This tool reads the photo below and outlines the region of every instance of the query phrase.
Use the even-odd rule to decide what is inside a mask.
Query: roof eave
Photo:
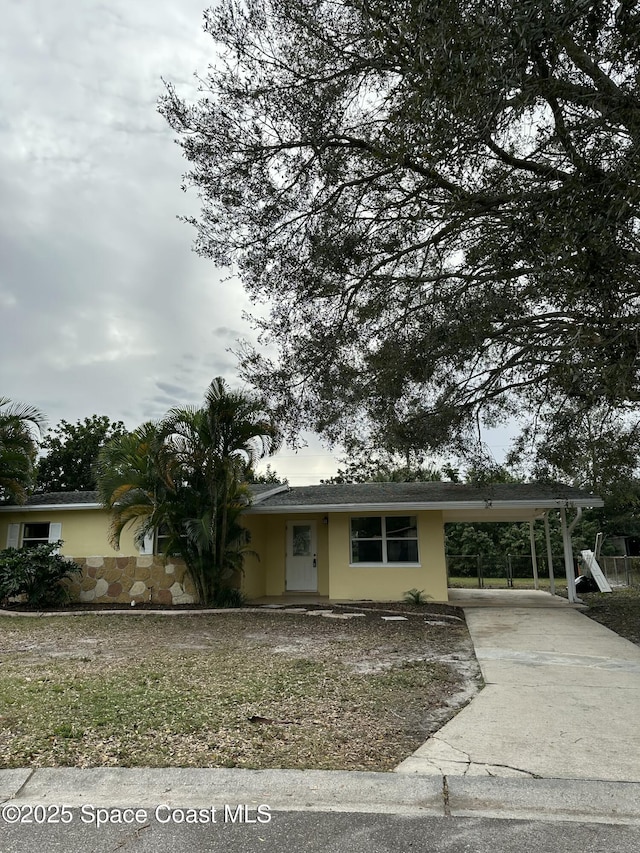
[[[0,506],[0,512],[11,512],[15,513],[26,512],[63,511],[73,510],[106,509],[101,503],[77,503],[55,504],[26,505],[6,505]]]
[[[594,496],[593,498],[580,499],[562,498],[534,500],[488,501],[457,501],[354,503],[301,505],[297,504],[270,506],[262,504],[248,508],[246,512],[250,514],[289,514],[343,512],[375,512],[432,510],[436,511],[457,510],[489,511],[512,510],[542,510],[572,507],[590,508],[601,507],[605,504],[601,499]]]

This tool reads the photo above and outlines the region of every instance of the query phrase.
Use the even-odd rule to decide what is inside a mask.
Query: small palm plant
[[[420,606],[426,605],[430,596],[425,594],[424,590],[419,590],[416,588],[412,588],[404,593],[404,599],[405,603]]]

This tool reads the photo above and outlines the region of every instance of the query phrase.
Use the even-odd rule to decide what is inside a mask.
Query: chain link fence
[[[605,576],[612,587],[620,586],[635,587],[640,587],[640,557],[616,556],[600,556],[599,560],[599,564]]]
[[[506,554],[502,560],[486,560],[480,555],[461,555],[450,554],[446,555],[448,578],[455,585],[457,581],[466,586],[472,582],[482,589],[485,585],[511,587],[519,580],[533,580],[533,571],[531,555]],[[598,562],[611,587],[640,587],[640,557],[616,556],[601,556]],[[565,579],[564,554],[552,555],[555,579]],[[538,575],[541,581],[549,580],[546,555],[537,559]],[[576,558],[575,563],[575,571],[578,575],[581,570]]]
[[[533,569],[531,555],[513,554],[507,554],[500,560],[484,560],[481,555],[465,555],[447,554],[446,559],[449,582],[454,584],[458,581],[462,584],[467,585],[472,581],[477,581],[478,588],[482,588],[486,585],[510,587],[514,586],[514,581],[523,580],[529,580],[533,583]],[[565,577],[564,554],[552,555],[554,577],[561,580]],[[538,576],[543,581],[549,577],[546,554],[544,557],[538,556],[537,560]]]

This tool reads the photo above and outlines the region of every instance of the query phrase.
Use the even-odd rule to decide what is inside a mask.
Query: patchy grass
[[[277,612],[238,612],[206,615],[17,617],[0,619],[0,767],[77,766],[147,766],[350,769],[389,770],[407,756],[462,705],[477,688],[478,670],[464,622],[439,618],[436,607],[431,614],[411,615],[407,622],[384,622],[377,613],[345,620]]]
[[[589,608],[584,614],[599,622],[635,644],[640,645],[640,589],[634,588],[614,589],[612,593],[581,593],[580,597]]]

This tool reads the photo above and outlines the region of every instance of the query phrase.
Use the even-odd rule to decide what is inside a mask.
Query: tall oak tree
[[[259,350],[243,350],[245,373],[279,405],[279,417],[294,428],[311,427],[339,441],[364,435],[390,451],[464,446],[473,427],[517,416],[529,426],[570,406],[584,413],[603,405],[625,412],[639,401],[640,14],[637,2],[605,0],[223,0],[205,14],[205,26],[216,46],[198,101],[187,103],[170,82],[160,105],[190,165],[184,183],[197,186],[203,209],[192,221],[197,230],[196,250],[220,264],[234,264],[250,296],[258,303]]]

